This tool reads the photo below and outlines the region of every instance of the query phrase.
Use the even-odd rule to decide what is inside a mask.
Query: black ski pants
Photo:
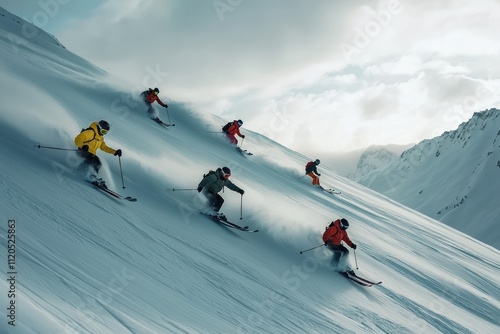
[[[85,165],[89,166],[94,169],[95,173],[98,174],[102,164],[98,156],[93,154],[89,152],[86,152],[80,149],[77,150],[77,151],[79,155],[86,159],[80,164],[80,166]]]
[[[207,190],[202,192],[209,201],[211,206],[215,212],[219,212],[219,211],[222,206],[224,202],[224,199],[217,193],[212,192]]]

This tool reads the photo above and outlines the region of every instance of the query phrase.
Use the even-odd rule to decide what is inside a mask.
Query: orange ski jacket
[[[324,242],[327,243],[335,245],[340,245],[341,241],[343,241],[347,243],[351,248],[353,244],[352,242],[349,238],[347,231],[342,229],[340,226],[340,221],[338,218],[333,224],[331,227],[327,228],[322,237]]]
[[[239,126],[237,121],[234,121],[232,125],[230,126],[226,132],[226,133],[234,136],[236,134],[241,137],[243,138],[242,134],[240,132],[240,126]]]

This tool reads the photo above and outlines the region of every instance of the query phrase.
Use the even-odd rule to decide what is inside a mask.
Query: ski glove
[[[245,135],[242,135],[243,140],[245,137]]]
[[[317,176],[321,176],[320,172],[319,174],[318,172]]]
[[[89,148],[89,146],[87,145],[83,145],[81,148],[82,151],[84,152],[88,152]]]
[[[357,245],[353,243],[351,247],[352,249],[356,249],[357,247]]]
[[[241,190],[237,192],[240,193],[242,196],[244,194],[244,190]]]
[[[118,149],[114,154],[114,156],[118,156],[121,157],[122,156],[122,152],[121,149]]]
[[[165,104],[164,108],[168,108],[168,105]]]
[[[199,193],[202,191],[202,187],[198,187],[197,190]]]

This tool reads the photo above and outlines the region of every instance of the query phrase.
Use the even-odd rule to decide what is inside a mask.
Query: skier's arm
[[[344,233],[343,239],[341,239],[345,242],[351,247],[353,246],[353,242],[350,239],[347,233]]]
[[[232,190],[241,194],[245,193],[244,192],[244,191],[229,180],[227,180],[225,186],[231,190]]]
[[[116,150],[107,146],[103,140],[100,147],[100,149],[106,152],[114,155],[116,152]]]
[[[155,98],[158,103],[159,104],[163,107],[166,107],[164,108],[168,107],[167,105],[162,102],[158,96],[155,96]]]

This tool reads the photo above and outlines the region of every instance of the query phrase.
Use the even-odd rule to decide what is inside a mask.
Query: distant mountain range
[[[360,160],[358,169],[360,173],[375,167],[382,161],[393,161],[384,168],[372,171],[360,178],[358,182],[393,199],[493,246],[500,250],[500,230],[498,226],[500,214],[500,196],[498,192],[500,184],[500,112],[497,108],[475,113],[470,120],[461,124],[456,130],[446,132],[435,138],[423,141],[402,153],[400,157],[396,159],[386,152],[367,153],[364,158]]]
[[[399,154],[385,147],[381,146],[371,146],[364,151],[361,155],[358,161],[355,172],[346,174],[346,178],[357,181],[372,171],[377,170],[384,168],[392,163],[398,159]]]

